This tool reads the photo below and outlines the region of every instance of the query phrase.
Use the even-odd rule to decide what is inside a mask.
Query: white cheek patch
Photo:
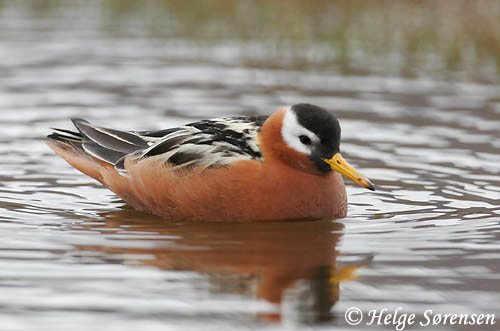
[[[306,145],[300,142],[299,137],[303,135],[308,137],[313,144],[319,142],[319,138],[311,131],[307,129],[300,125],[298,121],[295,113],[289,108],[287,108],[283,120],[282,128],[281,132],[283,139],[288,146],[297,151],[304,154],[309,155],[311,152],[311,145]]]

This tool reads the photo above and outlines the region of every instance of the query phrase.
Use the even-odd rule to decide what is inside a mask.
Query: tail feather
[[[82,140],[77,138],[65,135],[55,132],[47,136],[47,140],[52,141],[56,141],[60,143],[70,145],[74,147],[83,151],[82,144]]]
[[[74,154],[82,156],[83,155],[89,158],[93,158],[111,165],[115,166],[119,160],[124,158],[128,154],[141,149],[148,147],[147,143],[139,136],[133,133],[98,127],[83,119],[75,118],[71,118],[72,121],[78,131],[74,131],[54,128],[54,132],[47,136],[48,142],[57,142],[58,147],[67,151],[70,150]]]
[[[51,129],[59,132],[56,133],[60,134],[61,132],[67,136],[74,138],[78,138],[81,139],[82,137],[82,135],[78,132],[64,129],[52,128]]]
[[[101,169],[107,165],[92,157],[83,150],[82,141],[69,140],[55,132],[47,137],[46,142],[49,147],[72,166],[83,173],[103,183]]]

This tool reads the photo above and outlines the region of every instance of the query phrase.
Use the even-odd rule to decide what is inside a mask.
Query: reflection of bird
[[[277,111],[269,117],[231,117],[200,121],[183,126],[159,131],[127,132],[97,127],[84,120],[76,119],[72,120],[79,132],[58,129],[48,137],[49,146],[75,168],[96,179],[139,210],[144,210],[175,220],[251,221],[256,220],[342,217],[346,216],[346,193],[340,172],[363,186],[373,190],[373,186],[368,179],[358,173],[339,154],[340,128],[338,121],[324,109],[310,104],[298,104]]]
[[[93,257],[133,267],[146,266],[164,270],[193,272],[204,276],[185,279],[197,291],[210,290],[209,294],[223,305],[231,305],[233,301],[225,302],[226,294],[236,293],[245,297],[261,299],[276,305],[285,304],[283,308],[260,311],[260,317],[278,321],[283,313],[285,319],[298,317],[308,321],[329,318],[331,308],[339,298],[339,284],[356,278],[355,271],[368,264],[363,261],[347,265],[337,262],[339,240],[342,236],[343,224],[332,220],[306,221],[278,222],[217,223],[197,222],[177,222],[165,221],[125,208],[100,214],[101,223],[94,220],[79,223],[71,227],[72,231],[88,231],[105,234],[105,240],[92,244],[87,243],[75,246],[80,252],[75,256]],[[169,287],[169,281],[164,286]]]

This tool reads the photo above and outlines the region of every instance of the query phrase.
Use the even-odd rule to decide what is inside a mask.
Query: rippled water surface
[[[210,330],[287,329],[349,327],[344,320],[345,309],[354,306],[364,310],[399,307],[420,317],[427,308],[439,312],[500,314],[500,86],[479,83],[346,75],[325,68],[301,70],[285,67],[260,67],[242,62],[242,44],[229,41],[216,43],[207,48],[183,40],[129,39],[113,38],[82,26],[44,33],[43,25],[27,28],[21,16],[3,14],[0,32],[0,285],[0,329],[5,330],[140,330]],[[331,109],[340,118],[343,134],[341,147],[344,157],[369,177],[379,189],[373,193],[346,181],[349,197],[349,215],[346,219],[305,222],[242,224],[207,224],[175,223],[133,210],[101,185],[75,170],[51,152],[41,139],[54,127],[70,128],[69,117],[83,117],[100,125],[125,129],[161,129],[197,119],[239,114],[270,114],[280,106],[306,101]]]

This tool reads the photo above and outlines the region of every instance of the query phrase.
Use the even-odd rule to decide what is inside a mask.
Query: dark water
[[[500,313],[500,86],[470,82],[447,82],[429,78],[411,79],[371,76],[343,76],[327,68],[299,70],[293,67],[268,68],[241,63],[242,44],[229,41],[215,43],[208,48],[183,40],[158,40],[147,38],[113,38],[84,27],[46,33],[42,23],[34,27],[11,12],[2,16],[0,38],[0,330],[218,330],[338,328],[356,329],[344,323],[344,311],[353,305],[364,311],[401,308],[420,317],[428,309],[445,313],[497,313],[496,326],[438,326],[442,329],[496,329]],[[236,114],[269,114],[279,106],[308,101],[331,109],[339,116],[343,132],[342,150],[345,157],[372,180],[379,189],[374,193],[348,183],[349,215],[346,219],[309,222],[242,224],[208,224],[174,223],[134,211],[97,183],[69,167],[43,144],[41,138],[53,127],[70,128],[68,117],[83,117],[101,125],[127,129],[161,129],[197,119]]]

